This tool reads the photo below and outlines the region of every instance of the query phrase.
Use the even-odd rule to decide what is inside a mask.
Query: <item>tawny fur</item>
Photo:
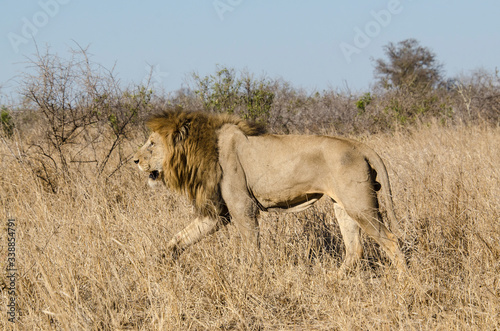
[[[246,136],[253,136],[265,133],[264,127],[229,114],[222,114],[216,115],[199,112],[187,112],[177,109],[154,115],[147,120],[146,124],[152,131],[160,134],[163,138],[167,150],[163,168],[164,182],[168,187],[181,193],[185,193],[193,202],[198,212],[205,216],[217,216],[224,213],[225,208],[221,195],[219,186],[222,176],[222,171],[219,163],[218,140],[218,130],[226,124],[235,124]]]
[[[366,145],[353,140],[330,136],[277,135],[265,134],[261,126],[247,122],[235,116],[175,110],[152,116],[147,123],[153,132],[134,158],[140,169],[150,173],[150,184],[155,184],[160,179],[169,187],[188,196],[201,215],[168,242],[166,250],[176,254],[231,221],[249,246],[259,247],[259,226],[257,218],[260,211],[296,212],[307,209],[323,196],[331,197],[342,234],[345,240],[346,252],[343,269],[352,267],[363,256],[359,230],[364,231],[379,243],[400,270],[405,270],[404,257],[398,246],[397,237],[384,225],[379,210],[377,191],[382,192],[393,229],[397,229],[397,221],[394,215],[389,180],[385,166],[379,155]]]

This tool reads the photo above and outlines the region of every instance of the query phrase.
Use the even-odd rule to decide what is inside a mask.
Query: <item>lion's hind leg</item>
[[[346,208],[346,210],[351,216],[368,235],[373,238],[388,255],[398,270],[402,271],[406,269],[405,261],[402,253],[398,245],[398,239],[383,223],[377,208],[365,209],[350,209]]]
[[[363,253],[363,248],[360,237],[360,228],[356,221],[353,220],[341,206],[337,203],[334,204],[335,215],[339,225],[342,236],[344,241],[345,249],[345,254],[344,261],[341,267],[341,271],[347,271],[353,267],[359,262],[362,257]]]
[[[376,241],[389,256],[396,268],[402,271],[406,269],[404,257],[399,247],[397,238],[384,224],[379,212],[376,192],[365,182],[351,182],[348,194],[338,194],[344,209],[347,213],[359,226],[366,233]]]

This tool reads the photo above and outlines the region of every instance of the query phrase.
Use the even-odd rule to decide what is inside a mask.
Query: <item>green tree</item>
[[[205,109],[212,112],[223,113],[237,113],[244,118],[260,122],[265,122],[269,119],[275,95],[273,88],[273,82],[265,77],[257,79],[251,74],[247,72],[237,72],[235,69],[218,66],[214,74],[202,77],[197,74],[193,74],[194,87],[193,89],[195,93],[201,100]]]
[[[14,127],[14,123],[12,118],[8,110],[5,106],[1,107],[0,117],[0,121],[2,130],[7,137],[11,137],[13,134]]]
[[[431,89],[436,87],[442,80],[442,65],[437,61],[435,53],[425,47],[421,46],[417,40],[413,39],[407,39],[396,44],[390,43],[383,48],[387,59],[377,59],[375,62],[375,76],[381,86],[387,89],[398,88],[404,88],[412,90],[419,89]]]
[[[195,82],[195,92],[201,99],[205,108],[210,111],[219,113],[224,112],[229,113],[233,113],[237,105],[239,90],[242,82],[237,79],[235,70],[217,66],[216,73],[212,75],[201,77],[197,74],[193,74],[193,78]]]

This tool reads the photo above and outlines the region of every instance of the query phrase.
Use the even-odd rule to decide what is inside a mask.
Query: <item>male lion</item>
[[[163,182],[166,186],[185,194],[192,200],[200,216],[173,237],[167,245],[167,251],[176,255],[192,244],[231,221],[235,224],[245,241],[259,246],[259,225],[257,219],[259,211],[280,211],[293,212],[306,210],[325,194],[333,200],[334,208],[346,246],[346,254],[342,269],[349,268],[362,257],[362,245],[360,241],[360,229],[364,230],[384,249],[398,269],[405,270],[405,263],[395,235],[383,224],[378,207],[377,191],[381,189],[386,201],[387,213],[394,230],[399,228],[394,214],[388,175],[383,161],[374,151],[362,143],[343,138],[328,136],[282,135],[265,134],[264,128],[230,115],[219,115],[173,110],[152,116],[146,124],[153,131],[147,142],[134,156],[134,161],[141,170],[149,173],[149,183]]]

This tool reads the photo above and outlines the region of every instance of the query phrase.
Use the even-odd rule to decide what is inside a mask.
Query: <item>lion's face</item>
[[[134,161],[138,166],[140,170],[145,172],[149,172],[148,184],[152,187],[156,186],[157,182],[163,182],[164,175],[163,174],[163,162],[165,155],[165,149],[162,137],[157,133],[153,132],[149,137],[145,144],[140,148],[134,156]]]

